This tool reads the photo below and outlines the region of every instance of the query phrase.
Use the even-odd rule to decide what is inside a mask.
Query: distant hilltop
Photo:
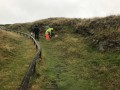
[[[112,48],[116,51],[120,51],[120,16],[107,16],[109,17],[99,18],[86,19],[74,18],[51,18],[40,20],[34,22],[26,23],[20,23],[8,25],[6,25],[6,28],[13,30],[17,30],[27,32],[31,31],[32,27],[35,27],[33,26],[38,25],[41,30],[40,31],[41,34],[44,34],[45,30],[44,26],[50,25],[49,26],[54,28],[56,32],[60,34],[70,32],[81,35],[84,37],[88,37],[88,41],[91,46],[95,47],[101,51],[112,50]]]
[[[65,26],[73,28],[76,32],[81,33],[81,30],[80,29],[84,30],[88,29],[87,30],[105,29],[109,29],[113,28],[116,29],[120,27],[120,16],[107,16],[109,17],[99,18],[84,19],[78,18],[51,18],[40,20],[34,22],[26,23],[19,23],[7,25],[6,24],[7,28],[14,30],[26,30],[30,31],[30,30],[33,26],[37,24],[41,29],[44,26],[48,25],[59,31],[62,29],[64,28],[62,27],[67,27]]]
[[[0,25],[0,29],[2,30],[6,28],[5,27],[4,25]]]

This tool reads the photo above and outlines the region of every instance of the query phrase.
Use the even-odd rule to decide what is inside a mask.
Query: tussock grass
[[[33,44],[30,40],[26,39],[23,37],[13,33],[8,32],[1,30],[0,31],[0,74],[1,72],[0,77],[0,90],[16,90],[18,89],[21,82],[25,73],[26,72],[31,61],[34,55],[36,50],[35,49],[34,45]]]

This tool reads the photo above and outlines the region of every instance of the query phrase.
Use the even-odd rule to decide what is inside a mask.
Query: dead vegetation
[[[0,90],[18,90],[18,89],[23,77],[24,76],[27,69],[36,51],[34,45],[31,40],[25,38],[21,36],[11,32],[8,32],[4,30],[0,30]]]

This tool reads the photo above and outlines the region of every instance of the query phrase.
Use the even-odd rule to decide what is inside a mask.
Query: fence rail
[[[39,58],[41,58],[41,56],[42,50],[37,42],[34,37],[26,33],[22,32],[14,31],[12,29],[12,31],[17,33],[18,34],[25,36],[29,38],[31,38],[34,43],[34,44],[36,47],[37,51],[33,59],[32,60],[31,64],[30,64],[28,69],[24,77],[23,78],[19,88],[19,90],[27,90],[28,88],[29,83],[31,78],[36,72],[36,64]],[[9,31],[10,31],[10,30],[9,29]]]

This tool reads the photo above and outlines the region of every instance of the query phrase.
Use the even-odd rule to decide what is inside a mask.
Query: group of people
[[[45,29],[45,38],[46,40],[50,40],[53,35],[53,31],[54,29],[48,26],[46,26]],[[40,30],[38,26],[36,24],[32,30],[32,34],[36,35],[35,36],[35,39],[39,41],[39,36]]]

